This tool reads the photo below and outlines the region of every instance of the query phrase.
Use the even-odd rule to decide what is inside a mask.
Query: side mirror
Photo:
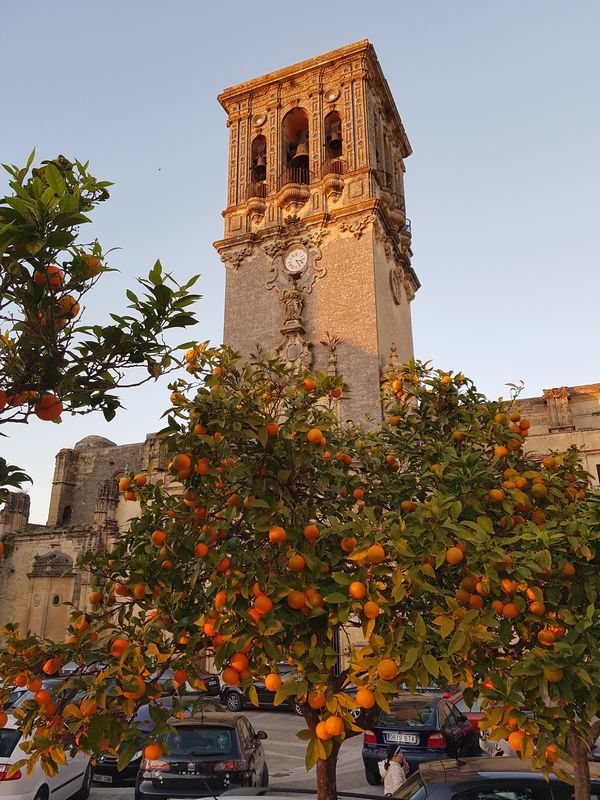
[[[268,738],[268,734],[263,730],[259,730],[256,734],[256,738],[262,740],[264,740]]]

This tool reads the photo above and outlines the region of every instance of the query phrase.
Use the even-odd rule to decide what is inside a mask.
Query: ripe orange
[[[8,716],[5,711],[0,711],[0,728],[4,728],[8,720]]]
[[[153,743],[146,745],[143,751],[144,758],[150,761],[161,759],[160,758],[163,752],[161,745],[157,743]]]
[[[574,577],[576,572],[575,567],[572,563],[565,563],[562,568],[560,572],[562,576],[567,577]]]
[[[33,277],[34,281],[35,282],[41,285],[48,285],[50,288],[55,289],[61,288],[63,284],[64,274],[63,270],[54,265],[49,265],[44,271],[36,270]]]
[[[102,601],[102,593],[98,591],[94,591],[89,594],[88,600],[91,605],[99,605]]]
[[[314,543],[318,539],[319,535],[319,530],[317,526],[313,524],[308,524],[304,529],[303,535],[305,539],[311,543]]]
[[[81,256],[84,261],[84,264],[86,272],[85,277],[88,279],[92,278],[98,275],[100,271],[101,267],[101,259],[96,257],[91,254],[87,253],[82,253]]]
[[[310,378],[305,378],[303,381],[303,386],[306,392],[312,392],[316,387],[316,383],[314,379]]]
[[[499,458],[505,458],[508,454],[508,448],[502,445],[498,445],[494,447],[494,451],[495,455]]]
[[[123,696],[128,699],[135,700],[139,699],[145,695],[146,689],[143,679],[139,676],[128,676],[124,682]]]
[[[373,601],[367,601],[363,606],[363,613],[367,619],[375,619],[379,615],[380,609],[377,603]]]
[[[458,564],[464,559],[464,555],[461,549],[456,546],[451,546],[446,552],[446,560],[448,564],[454,565]]]
[[[305,604],[305,597],[304,593],[298,590],[292,590],[287,596],[287,602],[291,609],[297,610],[301,609]]]
[[[210,466],[208,460],[204,458],[198,460],[195,466],[195,472],[200,475],[206,475],[209,471]]]
[[[356,694],[356,700],[359,706],[366,709],[372,708],[375,704],[375,696],[373,692],[367,688],[360,688]]]
[[[357,487],[357,488],[353,490],[353,497],[358,500],[363,499],[365,494],[365,489],[362,487]]]
[[[131,490],[128,490],[123,493],[123,498],[127,501],[132,501],[136,500],[136,497],[135,492]]]
[[[545,752],[545,757],[548,762],[554,763],[558,760],[559,756],[557,749],[554,745],[551,744],[546,747]]]
[[[140,487],[146,485],[147,481],[147,476],[143,473],[139,473],[134,476],[134,481],[136,485]]]
[[[22,673],[20,673],[15,676],[14,681],[15,686],[25,686],[27,683],[27,678],[26,674]]]
[[[505,604],[502,612],[503,616],[507,619],[514,619],[519,616],[519,610],[513,602]]]
[[[97,703],[93,698],[87,697],[80,702],[79,709],[83,717],[84,716],[91,716],[96,713],[97,707]]]
[[[278,435],[279,429],[279,424],[275,422],[266,423],[265,427],[268,437],[274,437]]]
[[[478,594],[472,594],[469,599],[469,606],[473,609],[482,609],[484,602],[483,597]]]
[[[224,557],[217,563],[216,568],[217,572],[223,573],[228,571],[231,565],[231,561],[228,557]]]
[[[34,699],[37,704],[41,706],[46,706],[52,700],[51,695],[49,690],[45,689],[40,689],[34,694]]]
[[[40,690],[42,686],[42,682],[41,678],[37,677],[31,679],[27,685],[28,691],[35,693]]]
[[[529,612],[536,616],[544,616],[546,609],[544,603],[535,601],[529,604]]]
[[[530,491],[533,498],[540,499],[545,498],[548,494],[548,489],[546,485],[538,482],[533,484]]]
[[[308,694],[308,703],[310,707],[314,709],[318,709],[323,708],[326,704],[326,697],[324,693],[320,691],[313,691]]]
[[[324,600],[322,596],[319,591],[312,587],[310,587],[305,591],[306,601],[314,608],[322,608],[324,605]]]
[[[80,310],[80,305],[74,297],[70,295],[65,295],[59,299],[58,304],[61,314],[61,315],[66,316],[76,317]]]
[[[280,526],[272,526],[269,532],[269,540],[273,543],[279,544],[284,542],[286,540],[287,536],[285,529]]]
[[[166,535],[164,531],[160,530],[155,530],[151,536],[151,541],[153,545],[157,547],[161,547],[165,544],[166,540]]]
[[[267,613],[271,611],[273,607],[273,602],[268,596],[264,595],[260,595],[255,599],[254,607],[259,611],[261,615]]]
[[[225,591],[221,590],[221,591],[217,592],[215,596],[214,603],[216,610],[224,610],[227,600],[227,595]]]
[[[312,428],[307,433],[307,439],[310,444],[320,445],[323,437],[322,432],[316,428]]]
[[[110,650],[111,655],[115,658],[119,658],[126,652],[129,647],[129,642],[123,638],[119,637],[114,639],[111,645]]]
[[[509,414],[509,420],[512,422],[519,422],[521,418],[521,417],[520,413],[516,411],[514,411]]]
[[[44,664],[42,668],[43,672],[48,675],[54,675],[60,668],[62,663],[61,658],[55,657],[47,660]]]
[[[172,462],[173,468],[179,472],[182,472],[190,469],[192,462],[190,456],[186,453],[178,453],[174,458]]]
[[[548,683],[558,683],[563,679],[564,675],[564,671],[559,668],[554,669],[548,668],[543,668],[543,674]]]
[[[496,613],[496,614],[501,615],[503,611],[504,607],[504,603],[502,601],[495,599],[497,600],[493,600],[491,604],[492,608]]]
[[[365,584],[359,581],[353,581],[349,586],[349,593],[352,598],[356,600],[363,599],[366,595],[366,588]]]
[[[331,736],[328,732],[325,720],[323,720],[316,725],[315,730],[316,735],[320,740],[325,741],[331,738]]]
[[[42,420],[51,421],[58,419],[62,413],[63,409],[62,401],[56,396],[52,394],[44,394],[35,405],[34,409],[36,416]]]
[[[351,553],[355,548],[357,543],[357,538],[353,537],[344,537],[341,539],[340,546],[343,552],[347,553]]]
[[[395,662],[392,659],[386,658],[381,660],[377,666],[377,672],[380,678],[384,680],[393,680],[397,676],[398,672],[398,668]]]
[[[230,663],[231,667],[241,673],[248,668],[249,661],[246,655],[242,652],[234,653],[230,659]]]
[[[520,752],[522,748],[524,739],[524,733],[520,731],[515,731],[510,733],[508,737],[508,743],[515,751]]]
[[[544,629],[539,631],[537,637],[540,644],[544,646],[549,647],[553,645],[556,639],[556,636],[550,629]]]
[[[505,493],[499,489],[490,489],[488,492],[488,497],[490,501],[496,503],[502,503],[505,497]]]
[[[334,716],[329,716],[325,721],[325,727],[328,734],[332,737],[338,736],[342,734],[344,730],[344,721],[340,717]]]
[[[135,599],[140,600],[145,598],[146,594],[146,589],[144,583],[137,583],[132,588],[132,594]]]
[[[516,581],[508,578],[504,578],[501,582],[501,587],[506,594],[511,594],[517,591],[518,586]]]
[[[281,677],[276,673],[270,673],[264,678],[264,683],[267,690],[274,692],[281,686],[282,682]]]
[[[471,596],[469,592],[464,589],[460,588],[455,592],[455,598],[457,602],[463,605],[468,604]]]
[[[384,561],[386,557],[386,554],[382,546],[378,544],[375,544],[368,548],[367,555],[367,560],[376,565]]]
[[[195,545],[194,552],[195,556],[201,558],[207,555],[209,550],[206,544],[202,542],[200,542]]]
[[[222,672],[221,676],[223,684],[236,686],[240,684],[240,672],[232,667],[226,667]]]
[[[301,572],[305,567],[305,560],[302,556],[298,554],[294,554],[289,558],[288,563],[288,570],[295,572]]]

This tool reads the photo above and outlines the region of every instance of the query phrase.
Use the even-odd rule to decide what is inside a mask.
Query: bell
[[[296,150],[292,159],[292,163],[295,167],[300,165],[298,162],[304,163],[308,158],[309,153],[308,148],[308,144],[306,141],[302,141],[297,144]]]
[[[329,144],[333,147],[341,147],[342,142],[342,138],[339,124],[335,124],[337,125],[332,126],[329,137]]]
[[[255,159],[255,167],[260,168],[266,168],[266,156],[264,152],[259,154],[258,154]]]

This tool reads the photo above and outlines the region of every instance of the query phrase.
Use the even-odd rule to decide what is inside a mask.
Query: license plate
[[[417,735],[393,732],[387,732],[383,735],[386,742],[406,744],[418,744],[419,738]]]
[[[113,781],[112,776],[108,775],[99,774],[95,774],[94,776],[94,780],[95,782],[106,783],[112,783]]]

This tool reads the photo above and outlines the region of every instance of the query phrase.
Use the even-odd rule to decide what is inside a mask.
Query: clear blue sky
[[[414,266],[423,285],[413,304],[415,353],[443,368],[463,369],[491,396],[503,394],[506,382],[524,379],[529,397],[548,387],[600,381],[598,361],[600,118],[600,3],[596,1],[510,0],[506,2],[405,0],[303,2],[299,3],[183,0],[54,0],[4,1],[0,10],[3,92],[0,128],[0,161],[21,164],[35,145],[40,159],[63,154],[89,160],[94,174],[117,183],[86,237],[98,236],[104,247],[121,246],[113,261],[122,273],[104,278],[88,311],[99,318],[122,308],[121,295],[157,258],[182,278],[201,272],[198,339],[221,340],[224,270],[210,243],[222,237],[221,211],[225,204],[227,140],[224,114],[215,97],[225,87],[366,37],[374,44],[413,147],[406,174],[407,209],[413,225]],[[156,427],[167,398],[164,386],[136,389],[123,397],[127,409],[109,426],[98,415],[12,428],[0,447],[2,454],[33,474],[32,521],[45,522],[55,453],[94,432],[120,443],[139,440]]]

